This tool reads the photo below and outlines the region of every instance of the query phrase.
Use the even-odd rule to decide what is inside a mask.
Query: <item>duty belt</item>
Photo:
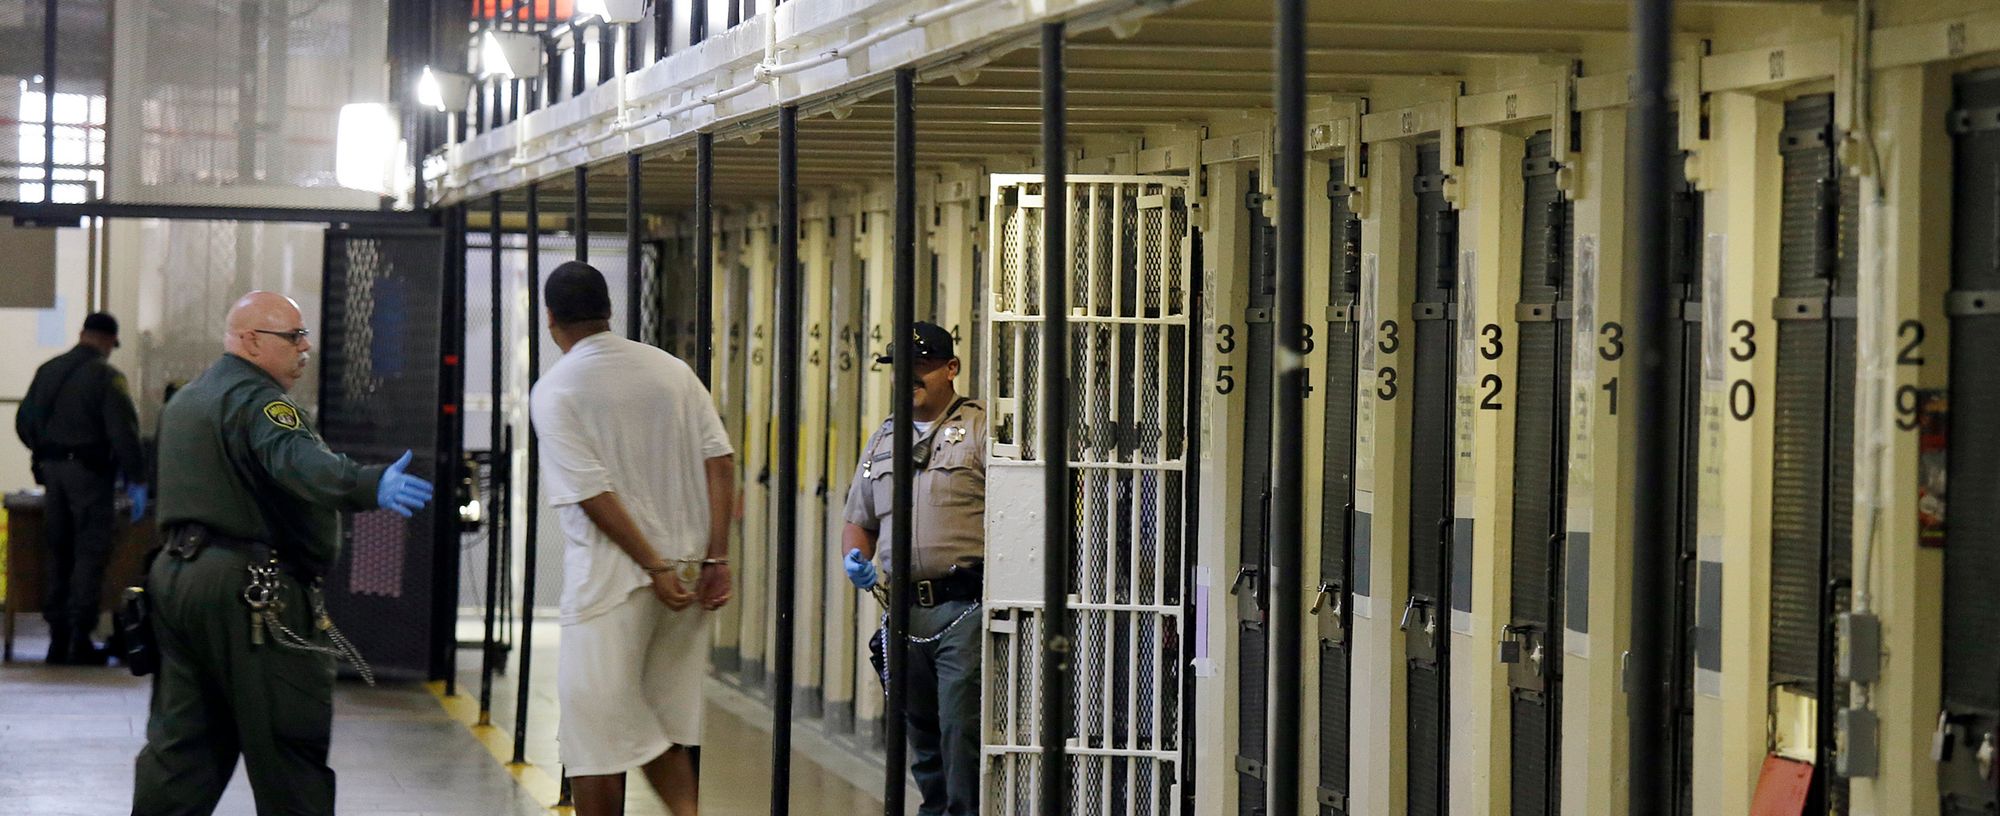
[[[916,605],[929,608],[951,601],[980,599],[982,592],[982,573],[975,571],[955,571],[941,578],[918,581],[913,584]]]
[[[287,559],[278,557],[274,549],[266,542],[223,534],[201,523],[192,522],[174,526],[168,533],[162,551],[167,555],[184,560],[192,560],[204,547],[213,546],[234,551],[246,556],[256,565],[275,563],[280,570],[297,578],[307,585],[316,585],[319,577],[313,572]]]
[[[248,581],[239,596],[250,612],[250,635],[252,648],[265,645],[268,637],[279,646],[293,650],[326,655],[349,662],[369,686],[376,685],[372,669],[354,646],[334,624],[329,614],[316,575],[276,559],[271,547],[264,542],[223,535],[197,522],[174,527],[162,552],[181,560],[193,560],[203,547],[213,545],[240,552],[249,558]],[[281,597],[280,571],[290,574],[300,581],[302,592],[310,605],[313,626],[326,634],[333,646],[322,646],[287,626],[280,617],[286,607]]]

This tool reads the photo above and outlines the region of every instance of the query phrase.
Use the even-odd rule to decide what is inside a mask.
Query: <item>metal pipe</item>
[[[536,585],[539,508],[538,441],[531,412],[528,418],[525,507],[524,572],[522,594],[521,627],[513,757],[511,764],[524,764],[529,706],[535,594]],[[537,317],[540,310],[540,260],[539,188],[532,181],[526,188],[527,203],[526,262],[528,293],[527,345],[530,390],[539,378],[540,342]]]
[[[798,539],[797,492],[799,481],[799,355],[802,317],[798,244],[797,106],[780,108],[778,165],[779,185],[776,340],[777,427],[776,432],[776,480],[772,488],[776,495],[775,576],[773,587],[775,605],[772,692],[773,727],[771,815],[780,816],[789,813],[794,664],[794,632],[796,569]]]
[[[694,241],[696,288],[698,305],[696,318],[698,326],[695,355],[695,370],[705,386],[711,384],[714,327],[713,306],[714,280],[712,238],[713,221],[712,204],[714,157],[713,134],[702,131],[696,138],[695,229]]]
[[[1634,159],[1633,182],[1627,203],[1636,264],[1632,286],[1634,348],[1641,351],[1634,380],[1634,485],[1629,495],[1634,519],[1632,574],[1632,641],[1627,657],[1629,813],[1633,816],[1664,816],[1670,798],[1659,793],[1673,789],[1671,743],[1673,598],[1676,549],[1674,507],[1665,500],[1673,473],[1671,420],[1663,414],[1670,401],[1672,382],[1665,352],[1672,340],[1667,312],[1670,290],[1668,162],[1672,145],[1668,101],[1671,72],[1672,0],[1635,0],[1633,7],[1634,72],[1631,140],[1626,154]]]
[[[916,195],[915,69],[906,67],[898,70],[895,78],[894,169],[895,189],[892,321],[892,385],[893,403],[892,455],[897,463],[910,461],[915,438],[908,397],[914,386],[914,366]],[[887,709],[884,715],[885,754],[885,815],[902,816],[906,813],[908,666],[907,640],[910,623],[911,576],[904,565],[911,563],[914,545],[913,530],[914,474],[903,466],[892,471],[890,604],[885,649],[889,672]]]
[[[1042,444],[1040,454],[1044,467],[1044,611],[1041,629],[1043,651],[1041,705],[1041,793],[1039,814],[1068,813],[1071,782],[1066,746],[1071,720],[1069,707],[1072,640],[1069,629],[1068,591],[1073,530],[1069,454],[1068,275],[1057,270],[1069,270],[1065,80],[1065,23],[1044,23],[1041,32],[1043,208],[1042,363]]]
[[[453,497],[461,483],[464,447],[463,405],[465,392],[464,365],[467,283],[466,251],[467,206],[462,203],[445,209],[448,257],[442,267],[445,273],[440,324],[439,438],[436,443],[436,484],[448,485]],[[440,544],[433,581],[433,675],[442,670],[446,697],[457,697],[459,639],[456,633],[460,603],[461,525],[458,514],[459,504],[455,501],[437,503],[432,509],[434,529]]]
[[[503,459],[502,442],[503,368],[502,362],[504,321],[502,286],[501,226],[502,200],[499,192],[489,196],[489,264],[491,275],[489,294],[489,344],[490,364],[489,469],[487,498],[488,534],[485,606],[480,696],[479,725],[491,725],[492,682],[495,669],[493,659],[499,578],[500,542],[503,530],[501,508],[507,499],[501,496]]]
[[[54,185],[57,69],[59,0],[45,0],[44,8],[42,90],[44,96],[43,135],[44,150],[43,169],[43,202],[55,202]]]
[[[576,261],[587,263],[589,259],[588,243],[589,239],[589,205],[587,168],[579,164],[573,171],[575,193],[573,207],[571,231],[575,241],[574,256]]]
[[[627,154],[626,216],[627,230],[627,300],[628,334],[631,339],[642,341],[643,317],[642,299],[643,294],[642,243],[644,233],[641,210],[643,160],[637,150]]]
[[[1275,407],[1275,466],[1272,481],[1272,538],[1269,544],[1271,574],[1266,577],[1270,600],[1271,645],[1267,808],[1270,816],[1295,816],[1300,810],[1302,656],[1303,504],[1303,446],[1285,441],[1304,439],[1304,403],[1307,372],[1303,365],[1305,320],[1305,216],[1306,130],[1305,27],[1306,0],[1275,0],[1276,145],[1275,174],[1277,200],[1277,334],[1279,350],[1273,362],[1278,398]]]

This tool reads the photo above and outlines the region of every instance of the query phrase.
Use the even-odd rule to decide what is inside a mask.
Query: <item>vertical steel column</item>
[[[456,633],[458,619],[462,533],[456,498],[462,475],[464,444],[463,406],[465,392],[464,367],[467,286],[469,278],[466,261],[468,207],[462,203],[445,208],[446,240],[445,278],[440,324],[439,438],[436,443],[435,484],[449,486],[443,493],[455,499],[437,502],[433,509],[434,529],[440,546],[436,555],[433,582],[432,680],[442,671],[446,697],[457,696],[459,642]]]
[[[904,67],[896,73],[894,100],[894,162],[895,194],[892,305],[892,401],[893,409],[892,448],[893,462],[910,462],[914,433],[909,396],[914,387],[913,330],[915,319],[915,246],[916,220],[914,68]],[[910,623],[911,577],[903,565],[911,563],[913,547],[913,475],[907,467],[895,467],[892,472],[890,605],[885,648],[889,677],[887,706],[883,720],[886,756],[884,798],[886,815],[905,815],[907,759],[906,719],[908,678],[907,636]]]
[[[575,193],[572,217],[572,234],[575,240],[574,257],[576,261],[588,263],[589,257],[588,245],[589,233],[589,212],[587,167],[580,165],[573,169]]]
[[[1064,56],[1066,26],[1059,21],[1042,26],[1040,52],[1043,170],[1042,346],[1043,436],[1040,454],[1045,468],[1044,545],[1044,612],[1041,630],[1043,649],[1041,713],[1041,798],[1038,814],[1068,813],[1071,782],[1065,745],[1070,728],[1070,700],[1072,639],[1069,629],[1068,593],[1073,532],[1072,479],[1069,466],[1068,296],[1069,278],[1066,95]]]
[[[44,11],[42,89],[44,95],[43,134],[44,151],[43,172],[43,202],[54,203],[55,149],[55,122],[58,57],[58,32],[59,0],[45,0]]]
[[[714,327],[713,308],[714,279],[712,237],[713,134],[701,131],[696,138],[696,173],[694,227],[695,280],[697,296],[697,335],[694,368],[704,385],[710,385],[714,343],[713,338]]]
[[[572,39],[572,47],[567,59],[570,69],[570,81],[569,98],[574,98],[581,95],[587,87],[586,76],[586,57],[584,31],[582,27],[572,25],[569,32]]]
[[[499,546],[503,533],[503,508],[509,499],[501,493],[503,468],[508,464],[502,459],[503,351],[504,318],[502,288],[501,224],[502,202],[500,193],[490,195],[488,227],[490,280],[489,329],[490,350],[489,485],[487,499],[488,528],[486,590],[480,696],[479,725],[491,725],[492,682],[494,671],[494,647],[501,550]]]
[[[1275,470],[1273,476],[1269,587],[1271,628],[1269,736],[1267,755],[1268,812],[1274,816],[1291,816],[1299,812],[1300,772],[1303,539],[1303,447],[1292,442],[1304,438],[1304,403],[1307,372],[1303,366],[1305,319],[1305,12],[1306,0],[1276,0],[1275,69],[1277,75],[1275,179],[1278,209],[1277,236],[1277,343],[1273,374],[1277,385]]]
[[[639,152],[633,151],[627,155],[626,215],[627,233],[627,291],[628,335],[633,340],[642,341],[643,317],[642,237],[644,233],[641,211],[642,179],[643,162]]]
[[[1665,500],[1673,473],[1671,418],[1663,414],[1671,399],[1671,378],[1666,351],[1672,341],[1666,311],[1670,293],[1668,161],[1671,141],[1667,92],[1671,73],[1672,0],[1636,0],[1633,6],[1634,81],[1630,155],[1636,170],[1627,203],[1637,262],[1631,290],[1635,305],[1633,324],[1634,348],[1640,352],[1634,397],[1629,404],[1636,410],[1632,505],[1635,522],[1632,569],[1632,641],[1627,663],[1629,812],[1633,816],[1663,815],[1671,798],[1660,794],[1673,788],[1670,731],[1675,550],[1673,506]]]
[[[775,604],[772,689],[773,705],[771,815],[783,816],[789,812],[794,661],[794,629],[797,546],[797,489],[799,482],[799,350],[801,339],[801,287],[798,253],[797,107],[785,105],[779,112],[779,206],[777,283],[777,376],[776,483],[772,488],[776,495],[775,578],[773,589]]]
[[[538,441],[531,413],[528,420],[526,475],[523,601],[521,615],[522,629],[519,642],[518,682],[512,764],[526,763],[525,749],[529,703],[537,561],[537,529],[539,517]],[[528,293],[527,347],[528,351],[529,383],[531,390],[539,376],[540,352],[540,260],[539,192],[537,183],[530,183],[527,188],[526,262]]]

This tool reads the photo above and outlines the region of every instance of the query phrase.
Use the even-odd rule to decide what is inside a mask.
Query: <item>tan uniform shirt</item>
[[[928,580],[943,577],[952,567],[975,568],[984,562],[985,465],[988,436],[987,419],[982,401],[966,400],[932,426],[929,433],[914,440],[913,449],[932,448],[927,468],[916,471],[913,481],[913,580]],[[845,520],[881,535],[877,549],[877,565],[891,570],[889,533],[893,494],[893,432],[892,422],[884,421],[864,448],[847,496]]]

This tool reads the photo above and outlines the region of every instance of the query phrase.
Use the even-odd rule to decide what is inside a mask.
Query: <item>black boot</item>
[[[45,662],[50,665],[68,665],[72,659],[73,630],[68,624],[50,621],[50,645]]]
[[[105,666],[109,656],[105,650],[99,648],[91,639],[89,630],[80,627],[72,631],[69,649],[69,664],[74,665]]]

